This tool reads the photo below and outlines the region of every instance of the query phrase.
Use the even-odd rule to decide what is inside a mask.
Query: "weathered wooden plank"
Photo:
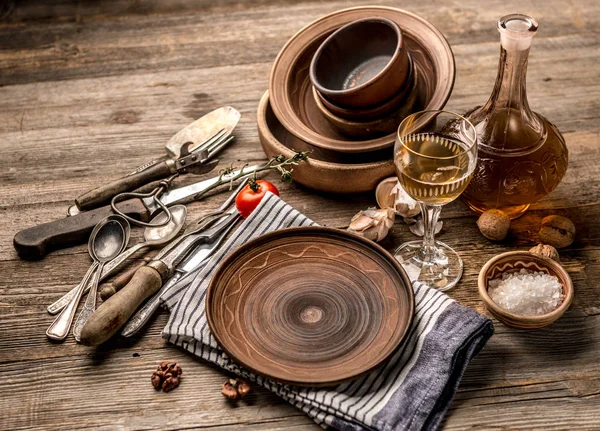
[[[301,26],[330,11],[360,3],[354,1],[310,2],[274,1],[246,2],[158,2],[154,1],[72,2],[62,0],[51,4],[33,1],[0,11],[0,295],[0,371],[8,396],[0,397],[0,429],[185,429],[194,428],[237,429],[317,429],[310,419],[268,392],[256,388],[252,397],[234,408],[218,394],[223,375],[218,369],[164,343],[159,336],[167,315],[158,315],[143,333],[131,340],[117,340],[95,352],[68,340],[63,344],[48,343],[43,332],[52,319],[44,307],[77,283],[89,264],[85,245],[59,251],[36,263],[18,261],[10,243],[17,230],[62,216],[73,197],[97,184],[119,176],[160,153],[167,138],[194,119],[219,105],[231,104],[243,113],[236,145],[223,153],[223,163],[255,162],[262,159],[255,128],[255,107],[266,86],[271,62],[287,38]],[[448,37],[456,56],[457,80],[448,108],[459,112],[484,102],[491,92],[497,67],[498,35],[493,24],[500,15],[517,10],[534,15],[542,25],[533,45],[528,74],[529,101],[532,107],[556,123],[565,134],[570,150],[569,170],[560,187],[512,224],[509,239],[496,245],[479,236],[473,217],[459,201],[443,210],[445,226],[439,238],[455,246],[465,260],[465,276],[450,295],[466,305],[485,313],[476,291],[476,276],[484,261],[502,251],[533,246],[541,217],[555,212],[568,216],[578,225],[577,242],[560,254],[574,281],[577,295],[570,311],[554,325],[536,332],[518,331],[497,324],[494,338],[468,369],[444,426],[449,429],[595,429],[600,421],[598,346],[600,342],[600,228],[595,221],[600,216],[599,137],[600,88],[596,72],[599,55],[600,4],[590,1],[571,2],[491,1],[484,6],[474,0],[423,3],[411,0],[400,5],[429,19]],[[373,195],[342,197],[316,193],[296,185],[281,185],[282,197],[318,222],[342,228],[356,211],[374,203]],[[155,393],[148,377],[159,361],[169,358],[184,363],[184,384],[171,394]],[[413,237],[401,221],[382,245],[390,249]],[[192,218],[220,204],[222,195],[189,205]],[[395,1],[377,2],[399,7]],[[142,237],[139,229],[132,240]]]

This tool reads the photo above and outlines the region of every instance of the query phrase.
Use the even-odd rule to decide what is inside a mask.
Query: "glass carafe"
[[[487,103],[464,114],[477,129],[479,152],[478,164],[471,182],[461,197],[477,213],[496,208],[504,211],[512,220],[523,214],[531,204],[554,190],[561,180],[567,168],[568,152],[564,139],[556,126],[530,109],[526,95],[526,72],[531,42],[538,28],[536,20],[525,15],[513,14],[502,17],[498,22],[498,29],[501,35],[501,53],[497,78],[493,91]]]

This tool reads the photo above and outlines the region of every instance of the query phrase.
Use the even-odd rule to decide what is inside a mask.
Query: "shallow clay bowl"
[[[354,379],[377,368],[393,353],[408,334],[414,311],[414,297],[409,278],[399,263],[379,245],[362,237],[337,229],[313,226],[282,229],[259,236],[234,251],[218,267],[206,294],[206,316],[215,339],[232,360],[254,373],[285,384],[308,386],[329,386]]]
[[[382,153],[370,156],[376,160],[369,162],[364,161],[362,155],[345,154],[341,153],[337,155],[343,157],[353,156],[352,162],[335,162],[320,160],[324,158],[333,159],[337,153],[324,153],[322,149],[317,149],[309,155],[309,160],[294,167],[293,176],[295,181],[307,187],[322,191],[334,193],[360,193],[374,190],[381,179],[393,175],[394,168],[391,149],[386,150]],[[271,157],[281,154],[288,158],[293,156],[296,151],[315,149],[289,132],[279,121],[271,108],[268,90],[263,96],[259,104],[257,114],[257,125],[260,143],[267,156]]]
[[[347,9],[332,13],[317,20],[302,29],[287,42],[278,55],[273,65],[269,81],[269,91],[272,107],[278,119],[287,130],[306,143],[324,149],[347,153],[362,153],[387,148],[392,148],[395,140],[395,133],[367,140],[361,139],[351,139],[339,132],[322,114],[316,104],[309,75],[310,64],[313,56],[323,41],[337,29],[356,20],[375,17],[386,18],[396,22],[402,30],[402,38],[419,78],[417,90],[417,101],[414,111],[425,109],[441,109],[449,98],[454,82],[455,73],[454,58],[449,45],[442,34],[431,24],[422,18],[407,11],[386,7],[368,6]]]
[[[403,43],[402,33],[399,26],[394,21],[383,18],[368,18],[355,21],[342,27],[329,36],[316,51],[310,66],[310,79],[316,89],[330,101],[338,106],[359,108],[377,105],[391,98],[402,86],[408,75],[409,65],[407,50]]]
[[[413,75],[412,59],[410,62],[408,75],[404,83],[397,93],[388,100],[372,107],[358,108],[347,108],[338,106],[332,103],[313,87],[313,94],[318,98],[317,105],[321,110],[320,105],[322,105],[332,114],[343,119],[358,121],[365,121],[378,119],[386,116],[402,108],[405,103],[403,103],[410,95],[416,101],[417,92],[412,90],[418,88],[414,80],[417,77]]]
[[[561,317],[571,304],[574,294],[573,284],[569,275],[560,264],[550,259],[524,251],[515,251],[501,254],[489,260],[480,271],[478,279],[478,287],[480,296],[487,308],[493,316],[508,326],[524,329],[535,329],[549,325]],[[523,269],[534,271],[541,271],[557,277],[563,288],[564,299],[562,304],[552,312],[536,316],[525,316],[512,313],[502,308],[493,301],[488,294],[488,282],[492,279],[499,278],[503,272],[515,272]]]
[[[382,116],[376,119],[363,121],[364,120],[352,120],[341,117],[337,115],[328,108],[320,97],[316,89],[313,88],[313,96],[320,111],[330,124],[338,130],[342,134],[347,136],[352,139],[368,139],[384,135],[395,132],[402,120],[413,112],[416,102],[417,92],[411,92],[405,100],[401,100],[401,105],[397,106],[395,110],[387,115]]]

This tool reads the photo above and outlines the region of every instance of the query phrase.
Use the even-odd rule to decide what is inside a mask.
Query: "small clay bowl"
[[[319,97],[318,91],[313,86],[313,92],[316,104],[319,110],[326,119],[337,131],[346,136],[353,139],[371,139],[395,132],[402,120],[413,112],[417,101],[417,92],[413,91],[409,92],[408,96],[393,112],[373,120],[363,119],[352,120],[338,116],[333,112],[323,103],[323,99]]]
[[[388,100],[378,105],[372,107],[356,108],[351,109],[335,105],[313,87],[313,92],[319,100],[317,101],[317,105],[322,104],[332,114],[343,119],[358,121],[363,121],[379,119],[399,110],[402,106],[404,101],[410,96],[409,92],[416,91],[417,87],[415,80],[416,76],[413,76],[415,72],[412,65],[412,61],[409,56],[409,69],[407,78],[399,91]]]
[[[573,284],[569,275],[560,264],[550,259],[524,251],[514,251],[500,254],[489,260],[480,271],[478,279],[478,289],[481,298],[492,315],[505,324],[512,327],[523,329],[536,329],[549,325],[562,316],[571,304],[574,294]],[[563,287],[564,301],[558,308],[547,314],[532,316],[517,315],[506,310],[495,303],[488,294],[488,282],[492,279],[499,278],[503,272],[515,272],[523,269],[534,271],[541,271],[557,277]]]
[[[329,36],[317,50],[310,64],[310,78],[313,85],[331,102],[342,107],[363,107],[374,106],[386,101],[399,91],[408,75],[409,67],[408,55],[399,26],[394,21],[384,18],[368,18],[355,21],[342,27]]]

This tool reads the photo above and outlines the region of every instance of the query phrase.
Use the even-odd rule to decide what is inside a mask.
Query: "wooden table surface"
[[[85,245],[61,250],[36,263],[18,260],[11,239],[18,230],[63,216],[72,200],[82,192],[126,173],[136,166],[163,153],[163,145],[172,134],[210,110],[223,105],[232,105],[244,115],[236,132],[239,141],[222,155],[223,164],[263,161],[255,124],[257,102],[267,87],[268,73],[278,51],[293,33],[321,15],[360,3],[356,1],[202,1],[180,0],[173,2],[120,0],[99,2],[0,1],[0,418],[0,429],[166,429],[229,428],[243,430],[318,429],[306,415],[261,388],[235,406],[219,394],[224,373],[162,340],[159,334],[168,317],[161,313],[136,339],[115,341],[95,350],[76,344],[72,338],[61,344],[49,343],[44,332],[53,319],[44,308],[80,281],[90,262]],[[456,84],[447,108],[460,112],[486,101],[493,87],[499,52],[499,36],[494,24],[501,15],[518,11],[532,15],[541,23],[531,51],[527,81],[530,105],[561,128],[569,148],[569,170],[558,188],[512,224],[509,238],[501,244],[490,243],[478,233],[474,217],[460,201],[447,206],[442,213],[444,228],[438,238],[457,248],[466,263],[463,279],[450,295],[464,305],[485,313],[476,291],[476,277],[482,265],[497,253],[534,246],[541,217],[551,214],[566,215],[577,224],[577,240],[560,255],[575,284],[575,301],[562,319],[545,329],[530,332],[511,329],[496,322],[496,334],[468,369],[443,426],[448,429],[600,429],[600,72],[600,3],[596,1],[458,0],[430,2],[410,0],[376,2],[406,9],[427,18],[447,36],[456,57]],[[374,195],[330,196],[295,185],[280,185],[282,197],[322,225],[345,227],[357,211],[374,204]],[[181,362],[185,374],[180,388],[168,394],[154,391],[150,383],[151,372],[165,359]],[[389,250],[412,237],[404,223],[399,221],[383,244]],[[217,195],[189,206],[192,218],[217,206],[224,197]],[[140,241],[140,228],[132,238]]]

